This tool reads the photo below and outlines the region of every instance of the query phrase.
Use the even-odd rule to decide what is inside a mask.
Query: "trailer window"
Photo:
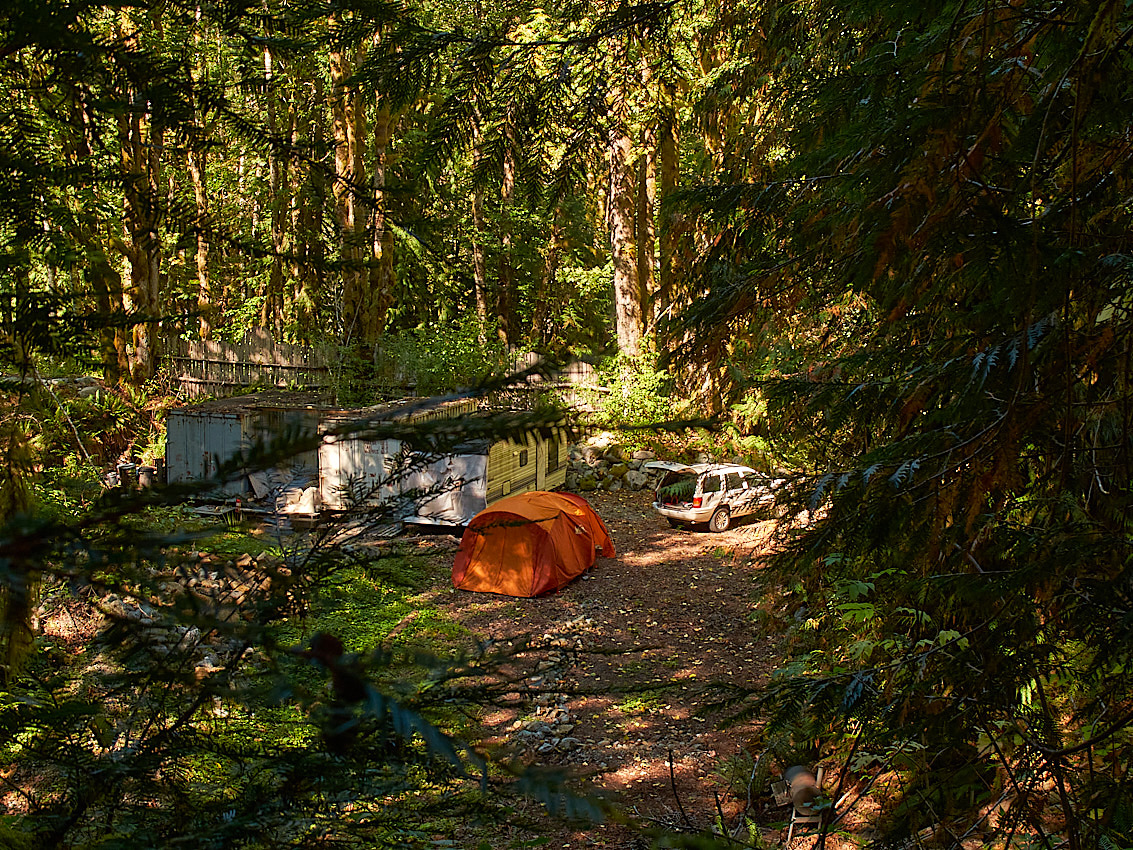
[[[547,458],[546,473],[554,473],[560,466],[559,457],[559,442],[556,438],[546,442],[547,452]]]
[[[519,466],[522,467],[526,466],[528,462],[528,449],[522,449],[519,453]]]

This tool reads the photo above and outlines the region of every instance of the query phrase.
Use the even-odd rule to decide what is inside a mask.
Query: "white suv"
[[[770,506],[774,499],[772,490],[773,482],[769,477],[745,466],[733,464],[685,464],[663,461],[650,461],[643,468],[662,473],[653,505],[654,510],[666,518],[673,527],[706,524],[711,531],[722,532],[729,528],[733,519],[753,513],[760,508]]]

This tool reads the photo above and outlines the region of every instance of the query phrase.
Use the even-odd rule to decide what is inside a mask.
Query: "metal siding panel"
[[[204,418],[205,442],[209,457],[209,477],[214,477],[218,474],[220,466],[231,461],[239,455],[246,446],[246,418],[240,415],[220,414],[207,414]],[[231,495],[240,495],[248,489],[246,476],[238,476],[223,483],[217,488],[219,492]]]
[[[195,480],[197,476],[191,464],[189,451],[191,427],[191,419],[178,411],[169,411],[166,422],[166,456],[167,480],[171,483]]]

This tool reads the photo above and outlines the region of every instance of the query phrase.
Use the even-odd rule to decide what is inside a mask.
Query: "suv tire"
[[[730,511],[725,507],[719,507],[712,515],[707,526],[711,532],[722,532],[727,530],[730,525]]]

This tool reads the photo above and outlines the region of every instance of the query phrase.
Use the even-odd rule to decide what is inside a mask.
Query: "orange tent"
[[[498,501],[474,517],[465,530],[452,570],[454,586],[465,590],[499,593],[513,596],[532,597],[553,591],[566,584],[594,564],[598,553],[613,558],[615,550],[604,524],[584,498],[568,493],[532,491],[517,494]]]

